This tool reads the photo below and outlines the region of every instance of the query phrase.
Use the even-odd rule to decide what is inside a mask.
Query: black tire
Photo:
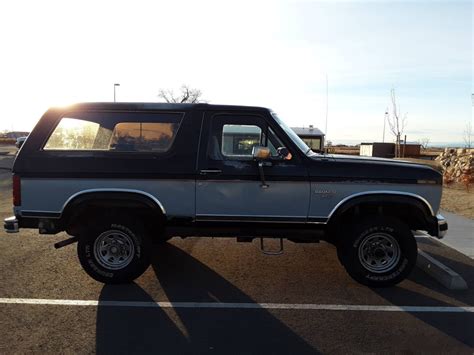
[[[361,223],[351,225],[346,231],[347,235],[342,235],[338,247],[338,257],[350,276],[359,283],[372,287],[387,287],[396,285],[409,275],[416,263],[417,255],[417,246],[415,238],[407,225],[395,218],[374,216],[366,219]]]
[[[161,245],[165,244],[173,238],[172,236],[159,236],[159,237],[154,239],[153,242],[154,245]]]
[[[88,275],[100,282],[107,284],[111,284],[130,283],[144,273],[150,264],[152,251],[150,238],[145,234],[142,228],[138,225],[121,217],[118,217],[108,222],[102,223],[97,227],[91,229],[79,238],[77,249],[79,259],[82,266]]]

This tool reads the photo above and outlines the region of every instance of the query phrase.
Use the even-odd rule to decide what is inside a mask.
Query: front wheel
[[[102,283],[111,284],[128,283],[139,277],[148,267],[150,263],[152,250],[150,240],[140,227],[134,223],[130,222],[118,222],[122,219],[117,219],[117,223],[111,221],[89,231],[79,238],[77,249],[79,259],[82,266],[89,276]]]
[[[394,218],[374,216],[350,227],[350,230],[346,230],[346,235],[341,236],[338,253],[341,262],[351,277],[362,284],[372,287],[382,287],[393,286],[406,278],[415,266],[417,257],[417,246],[415,238],[407,225]]]

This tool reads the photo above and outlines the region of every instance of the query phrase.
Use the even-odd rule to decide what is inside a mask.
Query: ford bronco
[[[54,234],[64,231],[72,237],[55,244],[57,248],[76,242],[79,259],[87,274],[103,283],[130,283],[149,267],[153,243],[164,242],[173,237],[234,237],[242,243],[259,237],[264,251],[263,238],[278,238],[282,248],[284,238],[297,243],[326,241],[336,246],[339,260],[353,279],[371,287],[391,286],[404,279],[416,264],[417,246],[413,233],[419,229],[439,238],[447,232],[447,222],[438,212],[442,190],[442,175],[430,167],[394,160],[332,155],[315,153],[273,112],[267,108],[199,104],[120,103],[83,103],[64,108],[52,108],[44,114],[20,150],[13,167],[13,194],[14,216],[6,219],[4,224],[6,232],[18,232],[20,228],[37,228],[40,234]]]

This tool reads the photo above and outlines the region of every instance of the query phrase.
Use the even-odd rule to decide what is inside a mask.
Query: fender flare
[[[428,201],[419,195],[409,193],[381,191],[375,191],[371,192],[365,192],[348,196],[339,202],[333,209],[329,215],[327,222],[328,224],[335,220],[339,216],[351,208],[363,203],[386,203],[384,202],[399,204],[407,204],[416,208],[422,212],[426,222],[429,222],[434,216],[434,211]]]
[[[61,218],[70,216],[73,209],[73,207],[96,200],[109,201],[115,200],[118,201],[125,201],[131,205],[136,205],[138,204],[145,205],[160,212],[164,216],[166,216],[166,211],[163,205],[157,198],[150,194],[141,190],[123,189],[91,189],[87,190],[83,190],[76,193],[69,197],[63,205],[61,212]]]

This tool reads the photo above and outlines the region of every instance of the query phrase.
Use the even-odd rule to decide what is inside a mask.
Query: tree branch
[[[168,103],[192,103],[205,102],[201,100],[202,92],[197,89],[193,89],[186,85],[182,85],[180,89],[180,93],[177,97],[171,89],[166,90],[164,89],[160,89],[157,96],[161,98]]]

